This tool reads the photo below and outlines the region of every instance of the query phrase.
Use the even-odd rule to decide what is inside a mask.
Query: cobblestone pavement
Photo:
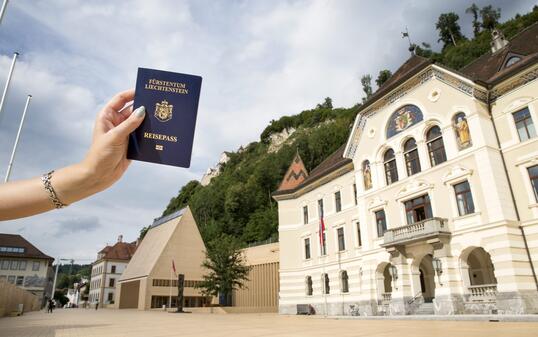
[[[515,337],[538,336],[538,322],[493,322],[477,321],[473,322],[451,321],[341,320],[299,316],[280,316],[276,314],[176,314],[157,311],[113,310],[60,309],[51,314],[40,312],[28,313],[20,317],[10,317],[0,318],[0,337],[75,337],[108,336],[120,337],[125,336],[131,337],[144,336],[231,336],[235,337],[252,336],[339,336],[366,336],[431,337],[456,336],[467,337],[480,336],[497,337]]]

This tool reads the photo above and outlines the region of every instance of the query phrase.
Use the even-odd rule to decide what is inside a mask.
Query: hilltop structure
[[[20,235],[14,234],[6,234],[0,233],[0,279],[16,285],[38,296],[42,301],[42,305],[44,305],[46,297],[50,297],[52,288],[53,277],[52,264],[54,259],[44,253]]]
[[[98,303],[106,305],[109,304],[114,304],[114,300],[116,296],[116,284],[124,271],[137,248],[137,242],[128,243],[123,241],[123,236],[119,235],[117,242],[111,246],[107,245],[98,253],[96,262],[92,263],[89,297],[89,302],[94,305]]]
[[[141,242],[126,269],[119,279],[118,290],[119,297],[114,306],[119,309],[130,308],[135,308],[142,310],[166,307],[177,307],[177,274],[184,274],[185,278],[184,299],[183,307],[201,307],[210,303],[210,299],[201,295],[200,290],[193,288],[202,280],[203,270],[201,265],[205,257],[205,247],[194,218],[190,209],[186,207],[172,214],[156,219]]]
[[[535,124],[538,120],[538,22],[506,42],[499,31],[494,31],[491,51],[458,72],[413,54],[360,108],[347,143],[303,178],[295,169],[288,170],[280,188],[273,195],[279,206],[280,274],[279,313],[296,314],[300,304],[309,305],[319,314],[338,315],[360,314],[375,315],[493,313],[515,314],[538,313],[538,283],[536,273],[538,257],[538,140]],[[296,157],[292,166],[298,166]]]

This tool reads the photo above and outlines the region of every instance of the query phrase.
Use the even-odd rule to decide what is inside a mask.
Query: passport
[[[141,125],[130,135],[127,154],[127,158],[142,161],[188,168],[190,166],[193,142],[202,78],[198,76],[151,69],[138,68],[133,110],[141,106],[146,107],[146,115]]]

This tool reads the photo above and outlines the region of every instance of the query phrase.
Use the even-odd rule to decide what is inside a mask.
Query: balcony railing
[[[470,298],[469,296],[470,301],[476,302],[495,301],[497,293],[497,284],[486,284],[484,285],[477,285],[468,287]]]
[[[392,293],[384,293],[380,294],[382,295],[382,303],[385,304],[386,304],[390,303],[392,295]]]
[[[408,225],[387,230],[384,235],[384,242],[382,246],[391,246],[429,238],[441,235],[450,235],[450,233],[446,219],[434,217],[434,218],[427,219]]]

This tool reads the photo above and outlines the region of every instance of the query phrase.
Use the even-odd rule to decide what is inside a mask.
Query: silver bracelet
[[[54,173],[54,169],[41,177],[41,179],[44,185],[45,190],[48,192],[49,196],[50,199],[56,209],[59,209],[67,206],[67,205],[61,202],[57,196],[56,192],[52,186],[51,181],[52,174]]]

